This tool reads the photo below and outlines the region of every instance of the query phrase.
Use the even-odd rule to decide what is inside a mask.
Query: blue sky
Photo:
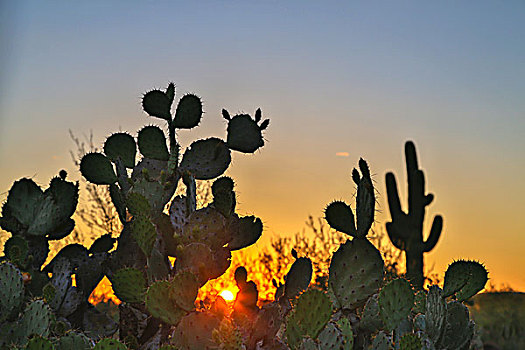
[[[195,130],[181,133],[183,142],[210,135],[224,136],[225,124],[220,117],[221,108],[252,113],[259,106],[272,121],[266,133],[267,146],[254,156],[236,156],[229,174],[235,177],[242,210],[262,216],[269,236],[300,231],[308,215],[320,216],[324,206],[333,198],[351,200],[353,189],[349,175],[361,155],[370,162],[383,210],[375,227],[380,230],[389,216],[385,201],[384,172],[393,170],[404,184],[403,143],[409,139],[415,140],[422,165],[427,173],[428,189],[437,196],[429,211],[445,215],[445,231],[437,248],[426,259],[441,271],[451,259],[463,256],[484,259],[498,281],[511,281],[525,290],[525,279],[520,271],[505,271],[505,266],[525,264],[519,246],[523,246],[525,185],[519,180],[525,177],[525,5],[522,1],[490,2],[290,2],[267,1],[193,2],[153,1],[139,2],[3,1],[0,5],[0,192],[6,192],[14,179],[32,175],[43,184],[61,168],[67,168],[73,178],[80,178],[69,158],[69,150],[75,148],[68,135],[69,128],[78,135],[92,131],[100,146],[109,134],[120,129],[134,133],[143,125],[156,122],[140,111],[140,95],[148,90],[175,81],[179,95],[192,91],[203,97],[206,114],[203,124]],[[348,157],[336,157],[337,152],[348,152]]]

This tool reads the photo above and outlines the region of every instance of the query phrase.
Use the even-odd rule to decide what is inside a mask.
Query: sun
[[[233,292],[232,292],[229,290],[224,290],[219,294],[225,301],[229,302],[233,301],[235,298]]]

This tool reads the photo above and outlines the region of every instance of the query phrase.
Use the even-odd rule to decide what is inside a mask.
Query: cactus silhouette
[[[435,246],[440,236],[442,229],[443,221],[442,217],[438,215],[434,217],[430,233],[425,241],[423,235],[423,225],[425,213],[425,208],[431,203],[434,198],[432,194],[425,194],[425,177],[423,171],[419,169],[414,142],[407,141],[405,145],[405,152],[407,172],[408,192],[408,213],[402,212],[395,176],[393,173],[386,173],[386,183],[388,202],[392,220],[386,224],[387,233],[391,241],[397,248],[405,251],[407,276],[414,286],[422,289],[424,280],[423,269],[424,264],[423,259],[423,254],[432,250]]]

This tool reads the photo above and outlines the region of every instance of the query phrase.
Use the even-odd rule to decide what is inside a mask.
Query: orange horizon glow
[[[208,306],[212,304],[219,295],[229,304],[233,302],[238,291],[236,284],[233,277],[235,269],[240,266],[239,262],[243,262],[248,271],[248,279],[252,280],[256,283],[259,293],[259,307],[268,301],[273,301],[276,288],[271,282],[271,278],[259,266],[250,264],[258,261],[255,254],[256,250],[234,254],[231,265],[226,272],[226,273],[216,279],[210,280],[203,286],[199,290],[195,305],[197,305],[201,302]],[[106,275],[97,286],[88,299],[90,303],[95,305],[101,302],[111,302],[119,306],[121,302],[114,293],[110,282]],[[495,291],[510,291],[509,285],[502,285],[496,286],[489,280],[485,288],[479,293]],[[431,271],[427,271],[425,275],[435,280],[438,279],[438,285],[442,286],[443,282],[443,273],[435,273]],[[290,268],[291,260],[282,267],[283,274]],[[277,280],[283,281],[283,277],[276,274]],[[316,279],[314,275],[311,284]],[[328,269],[328,266],[324,266],[323,269]],[[429,288],[427,283],[425,288]]]

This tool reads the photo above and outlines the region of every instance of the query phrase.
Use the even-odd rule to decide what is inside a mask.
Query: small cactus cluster
[[[230,265],[231,251],[242,249],[256,242],[262,234],[262,221],[254,216],[241,217],[235,212],[236,202],[233,179],[222,176],[231,163],[231,150],[251,154],[264,145],[263,132],[269,124],[269,119],[263,120],[261,110],[257,110],[253,119],[245,113],[231,117],[225,109],[222,114],[228,121],[226,142],[215,137],[195,141],[184,150],[177,140],[177,130],[195,128],[200,123],[203,112],[201,99],[191,93],[180,98],[173,114],[172,107],[175,97],[175,85],[170,83],[165,91],[153,90],[143,95],[142,106],[146,114],[166,121],[168,134],[156,125],[144,126],[135,137],[121,131],[108,137],[101,152],[88,153],[80,160],[80,173],[91,183],[108,187],[111,199],[124,228],[116,240],[108,233],[100,237],[89,248],[78,244],[69,244],[59,251],[49,264],[44,265],[49,253],[49,240],[63,239],[73,231],[75,223],[72,217],[78,203],[78,185],[67,181],[64,170],[51,181],[49,188],[44,191],[30,179],[22,179],[14,183],[2,208],[0,227],[13,235],[5,244],[2,269],[10,276],[2,279],[2,292],[7,294],[0,311],[3,332],[17,332],[6,338],[13,344],[25,345],[32,334],[42,337],[29,340],[32,345],[46,347],[44,337],[51,337],[52,345],[57,346],[56,334],[49,330],[32,332],[30,327],[23,327],[30,333],[22,334],[18,322],[28,323],[29,311],[19,320],[24,305],[37,312],[39,304],[57,323],[64,334],[70,329],[79,329],[82,335],[100,341],[95,349],[120,348],[124,346],[157,348],[167,341],[169,328],[188,321],[196,311],[194,304],[199,288],[209,280],[221,276]],[[105,275],[109,278],[120,301],[120,324],[98,312],[87,298]],[[213,179],[213,202],[204,208],[196,208],[196,181]],[[173,196],[181,183],[186,187],[186,195]],[[122,343],[104,338],[115,334],[117,330]],[[69,332],[64,341],[76,342]],[[173,266],[169,257],[176,258]],[[42,320],[41,325],[50,329]]]
[[[2,322],[6,322],[5,329],[18,329],[15,322],[29,322],[18,320],[17,315],[21,312],[24,305],[31,305],[30,310],[35,310],[40,303],[45,303],[42,310],[50,310],[50,319],[56,317],[67,329],[80,328],[95,338],[99,338],[110,334],[116,330],[116,323],[93,307],[87,300],[104,275],[102,267],[109,255],[108,251],[113,248],[114,241],[110,235],[103,235],[94,242],[89,249],[79,244],[70,244],[61,249],[53,259],[44,267],[49,253],[49,241],[65,238],[74,230],[75,222],[71,217],[76,209],[78,198],[78,185],[66,180],[67,175],[65,171],[60,171],[59,176],[52,179],[48,188],[43,191],[32,179],[22,179],[15,182],[9,191],[7,199],[2,208],[1,228],[13,234],[4,245],[3,269],[13,272],[9,283],[5,282],[7,277],[2,277],[3,282],[15,289],[17,297],[7,309],[12,313],[2,318]],[[25,344],[30,334],[14,334],[10,337],[14,344]],[[98,318],[96,325],[88,320],[92,318]],[[36,332],[35,334],[45,336],[47,332]],[[45,315],[48,311],[41,311],[38,315]],[[38,297],[38,303],[31,302]],[[72,282],[75,275],[76,286]],[[43,325],[50,323],[42,320]],[[6,288],[6,293],[11,291]]]
[[[7,260],[0,264],[0,289],[2,294],[0,301],[0,349],[25,349],[29,350],[56,349],[74,350],[107,349],[128,349],[122,344],[115,346],[120,342],[109,339],[102,339],[95,344],[96,337],[89,337],[86,333],[75,330],[65,317],[60,316],[50,304],[48,299],[40,297],[26,298],[28,291],[24,286],[22,273],[17,266]],[[109,341],[112,346],[107,346]]]
[[[360,173],[355,168],[351,176],[357,186],[356,207],[356,219],[350,206],[340,201],[333,202],[325,209],[325,217],[331,227],[352,237],[334,253],[329,269],[328,292],[311,289],[300,295],[287,318],[285,336],[288,346],[293,349],[452,349],[469,349],[474,333],[474,323],[469,317],[468,309],[462,303],[483,289],[487,280],[487,270],[477,262],[460,260],[451,264],[447,270],[443,290],[434,284],[428,292],[422,290],[416,291],[410,282],[402,278],[392,280],[385,285],[383,279],[384,263],[379,252],[366,238],[374,220],[375,195],[368,166],[362,158],[359,162]]]
[[[14,182],[8,193],[7,201],[3,205],[0,220],[0,227],[4,230],[9,232],[13,235],[6,241],[4,249],[5,257],[17,265],[32,278],[29,288],[33,294],[39,295],[43,286],[47,283],[46,276],[41,271],[41,267],[46,260],[49,252],[49,241],[61,239],[67,236],[74,230],[75,222],[71,218],[76,208],[78,201],[78,185],[65,180],[67,174],[62,170],[60,176],[52,179],[48,188],[44,191],[31,179],[24,178]]]
[[[257,110],[254,120],[248,115],[231,116],[223,109],[223,117],[228,116],[227,142],[215,137],[195,141],[183,152],[177,138],[177,130],[194,128],[200,123],[203,112],[201,99],[192,94],[185,95],[178,102],[175,112],[171,113],[175,95],[175,86],[170,83],[165,91],[153,90],[143,95],[142,106],[146,113],[167,122],[168,138],[160,127],[150,125],[139,130],[136,139],[127,133],[117,133],[109,136],[104,145],[103,153],[91,153],[84,156],[80,163],[81,174],[91,183],[109,186],[112,201],[123,224],[123,230],[118,238],[118,244],[107,265],[106,272],[117,296],[123,303],[121,313],[132,314],[147,324],[137,330],[134,323],[121,324],[120,334],[126,334],[126,341],[143,345],[154,340],[158,344],[166,341],[169,327],[200,322],[203,318],[196,313],[194,304],[199,288],[209,280],[221,276],[230,265],[231,251],[244,248],[256,242],[262,234],[263,227],[260,219],[253,216],[240,217],[235,211],[236,203],[233,179],[222,175],[231,164],[231,149],[251,154],[264,145],[262,133],[270,120],[261,121],[261,111]],[[196,180],[212,180],[213,202],[203,208],[197,208]],[[180,182],[187,188],[185,195],[174,196]],[[176,258],[173,267],[169,261],[169,257]]]

